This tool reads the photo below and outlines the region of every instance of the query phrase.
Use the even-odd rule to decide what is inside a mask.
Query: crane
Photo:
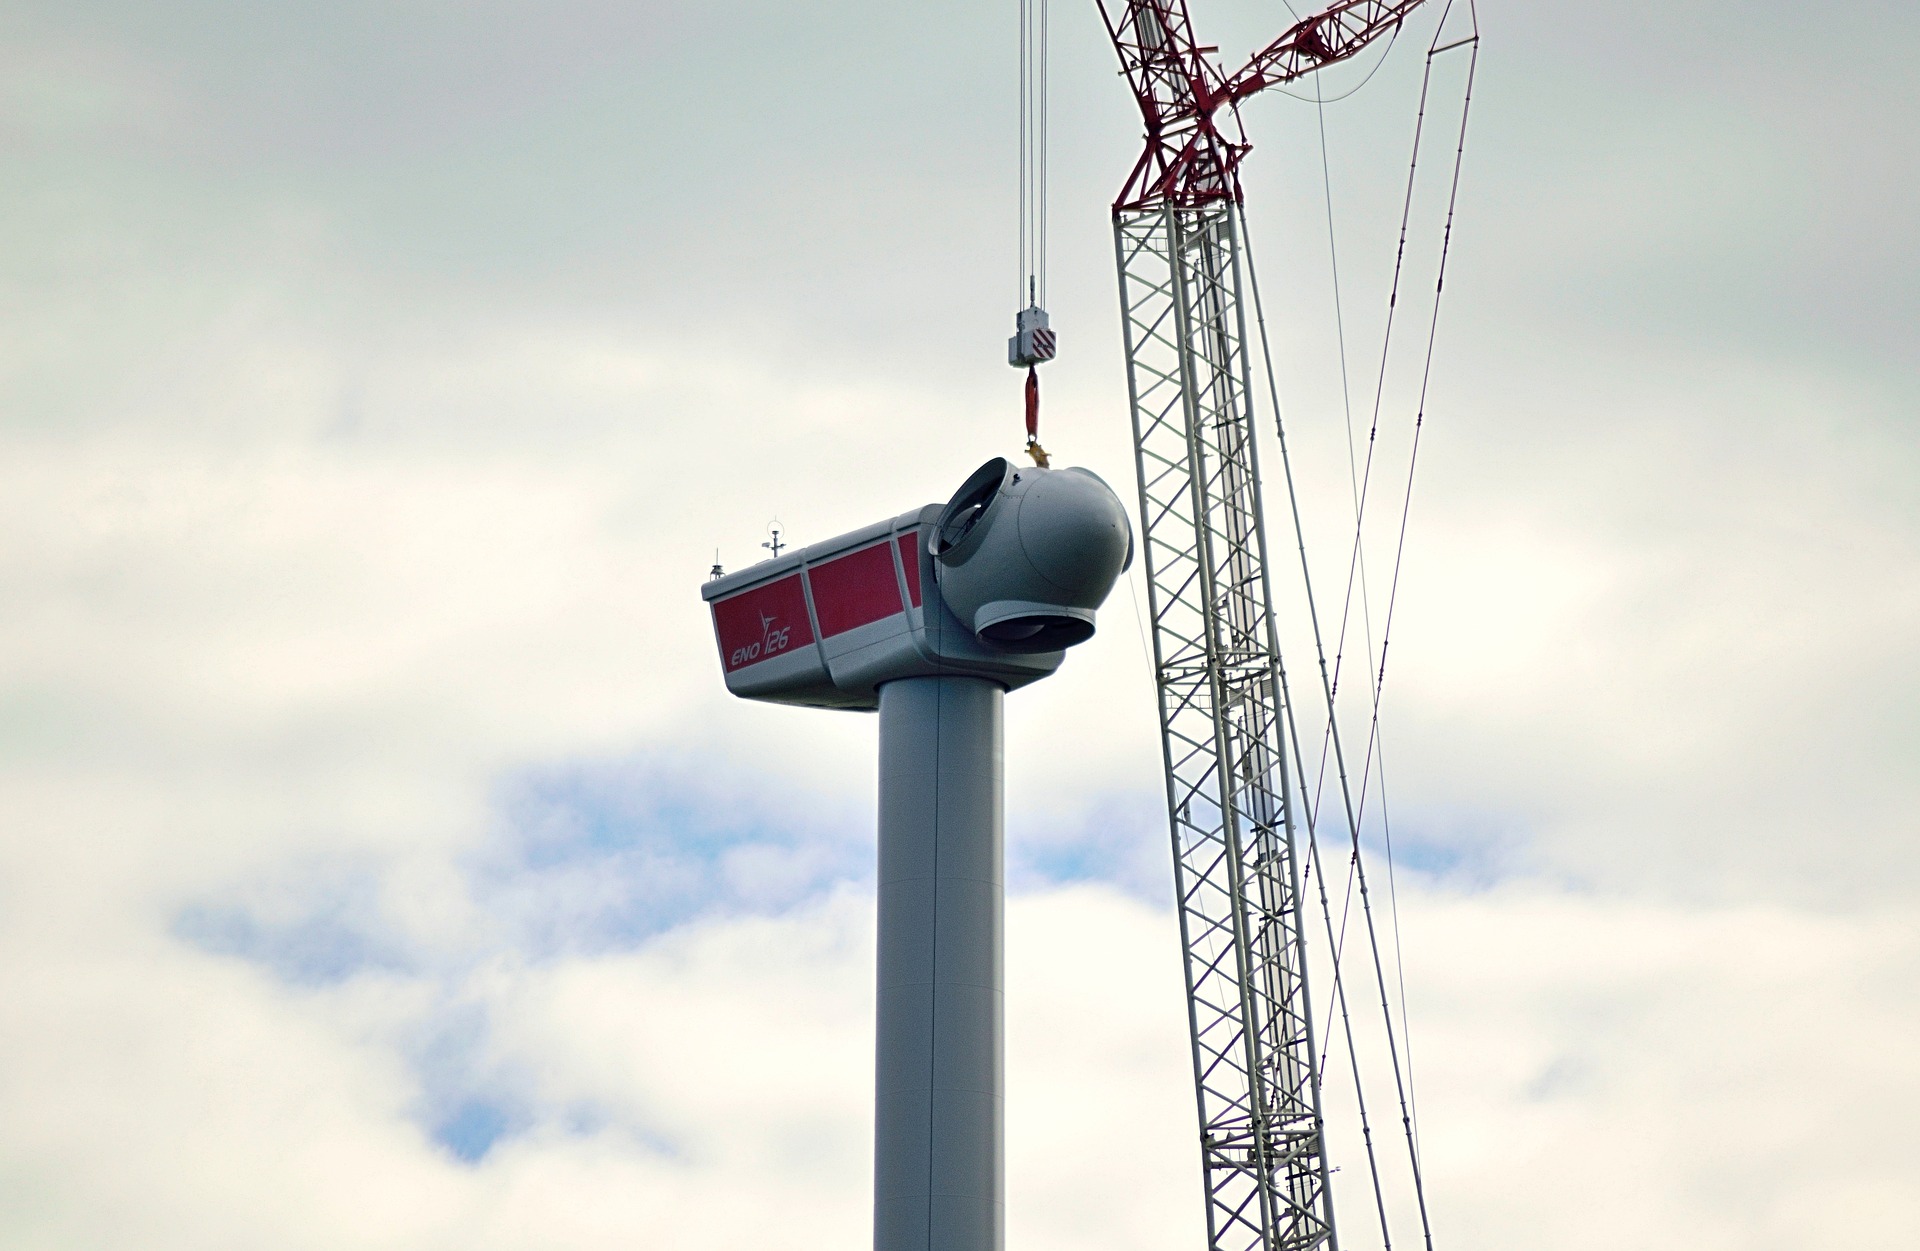
[[[1245,269],[1237,169],[1249,150],[1234,111],[1248,97],[1351,57],[1398,26],[1422,0],[1346,0],[1298,21],[1236,71],[1224,73],[1194,37],[1186,0],[1098,0],[1102,17],[1145,121],[1145,145],[1112,208],[1169,819],[1171,827],[1210,1251],[1305,1251],[1337,1246],[1315,1025],[1309,999],[1300,848],[1288,754],[1290,710],[1268,571],[1242,280]]]

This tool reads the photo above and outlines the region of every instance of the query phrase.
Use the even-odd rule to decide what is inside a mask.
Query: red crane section
[[[1114,205],[1115,212],[1169,203],[1190,207],[1225,198],[1240,199],[1236,169],[1250,147],[1241,137],[1227,139],[1216,126],[1216,113],[1267,87],[1292,81],[1320,68],[1350,58],[1380,35],[1395,29],[1422,0],[1346,0],[1296,23],[1234,73],[1226,76],[1211,60],[1219,49],[1194,42],[1186,0],[1100,0],[1101,13],[1145,121],[1146,145]]]

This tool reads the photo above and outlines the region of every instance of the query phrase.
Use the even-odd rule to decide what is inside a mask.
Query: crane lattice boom
[[[1221,73],[1193,38],[1186,0],[1101,0],[1102,14],[1143,114],[1146,146],[1112,208],[1180,925],[1183,941],[1210,1251],[1305,1251],[1336,1247],[1313,1024],[1309,1008],[1299,853],[1286,747],[1287,686],[1274,623],[1252,409],[1237,168],[1249,146],[1219,133],[1215,114],[1254,92],[1348,57],[1399,23],[1421,0],[1349,0],[1297,23],[1232,76]]]
[[[1210,58],[1217,48],[1195,43],[1185,0],[1131,0],[1123,5],[1101,0],[1102,15],[1145,120],[1146,145],[1114,208],[1144,208],[1165,200],[1189,205],[1240,195],[1234,172],[1250,145],[1224,138],[1214,124],[1217,112],[1267,87],[1282,84],[1348,58],[1397,25],[1423,0],[1346,0],[1296,23],[1232,75],[1223,74]]]

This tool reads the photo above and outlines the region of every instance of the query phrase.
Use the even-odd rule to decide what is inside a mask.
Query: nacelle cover
[[[1014,655],[983,643],[947,610],[931,569],[928,538],[941,506],[928,506],[801,549],[704,584],[727,688],[739,697],[783,704],[872,711],[878,707],[877,686],[891,679],[942,674],[986,676],[1013,690],[1054,672],[1063,658],[1059,651]]]
[[[1007,652],[1051,652],[1083,642],[1094,634],[1095,614],[1132,558],[1132,532],[1123,505],[1104,481],[1087,469],[1017,469],[998,457],[975,472],[948,503],[934,524],[933,547],[936,575],[949,609],[985,642]]]

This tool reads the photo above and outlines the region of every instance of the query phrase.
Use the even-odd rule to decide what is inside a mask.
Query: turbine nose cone
[[[1036,480],[1020,501],[1017,517],[1021,546],[1036,572],[1059,589],[1065,602],[1097,607],[1110,591],[1120,573],[1130,561],[1131,531],[1124,509],[1115,494],[1094,474],[1080,467],[1056,471],[1036,471]]]
[[[998,459],[976,471],[948,505],[936,527],[934,550],[936,571],[947,605],[980,639],[1004,651],[1018,653],[1056,652],[1087,640],[1094,632],[1095,613],[1131,560],[1131,528],[1119,499],[1098,476],[1084,469],[1015,469]]]

